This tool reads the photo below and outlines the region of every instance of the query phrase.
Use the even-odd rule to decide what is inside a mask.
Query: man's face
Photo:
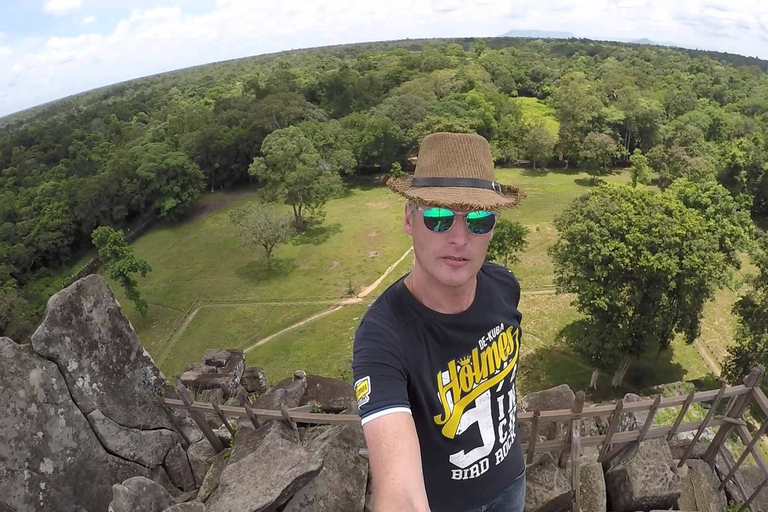
[[[492,236],[492,232],[484,235],[476,235],[467,230],[465,218],[461,215],[468,212],[455,209],[456,214],[452,227],[446,232],[436,233],[428,230],[424,224],[421,211],[408,202],[405,208],[404,231],[413,238],[413,248],[418,265],[435,280],[446,286],[459,287],[468,283],[479,271],[485,259],[488,244]]]

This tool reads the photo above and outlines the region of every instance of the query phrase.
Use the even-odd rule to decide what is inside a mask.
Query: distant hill
[[[566,39],[579,37],[571,32],[559,31],[531,30],[511,30],[501,36],[502,37],[536,38],[551,39]],[[594,38],[594,40],[600,40],[612,42],[621,42],[635,44],[676,47],[680,45],[667,41],[663,42],[654,41],[647,38],[636,39],[616,38]]]
[[[573,33],[569,32],[536,30],[511,30],[501,36],[502,37],[511,37],[534,38],[566,39],[576,37]]]

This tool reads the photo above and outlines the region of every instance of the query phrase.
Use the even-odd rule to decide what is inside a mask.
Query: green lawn
[[[352,381],[351,363],[353,338],[356,327],[367,308],[367,304],[356,304],[342,309],[327,316],[286,333],[259,347],[248,353],[247,358],[250,364],[255,364],[264,367],[267,379],[271,384],[293,374],[293,372],[300,369],[313,374],[318,374]]]
[[[263,300],[267,299],[296,300],[307,299],[336,298],[344,296],[350,280],[356,289],[373,281],[410,246],[400,224],[402,201],[384,187],[351,188],[347,197],[332,200],[328,203],[325,223],[276,248],[271,266],[266,265],[262,249],[241,245],[236,230],[229,224],[228,214],[232,209],[256,198],[256,192],[242,194],[225,207],[180,224],[161,224],[150,230],[133,244],[137,256],[145,259],[153,266],[153,272],[140,281],[141,294],[150,302],[182,310],[188,309],[196,300],[219,299]]]
[[[275,333],[286,327],[327,308],[327,305],[318,304],[314,305],[268,305],[205,306],[200,309],[187,329],[172,344],[168,344],[160,351],[157,362],[167,376],[174,376],[184,370],[189,362],[201,360],[206,349],[213,348],[226,349],[230,348],[245,349],[267,336]]]
[[[544,126],[551,135],[557,140],[559,135],[559,122],[555,119],[554,110],[550,107],[536,98],[526,97],[519,97],[514,99],[521,108],[522,114],[522,118],[525,123],[533,123],[541,119]]]
[[[260,251],[241,245],[227,218],[229,210],[255,198],[255,191],[241,191],[234,195],[219,193],[206,196],[206,214],[180,224],[156,226],[134,244],[137,255],[148,260],[155,270],[140,282],[140,290],[151,304],[149,316],[141,318],[118,290],[118,295],[144,344],[170,376],[201,357],[205,348],[222,347],[244,348],[263,338],[330,306],[325,303],[267,306],[264,301],[336,300],[347,295],[350,282],[356,293],[374,281],[408,249],[411,240],[402,232],[403,200],[382,186],[358,186],[328,204],[325,222],[294,241],[277,248],[271,269],[266,266]],[[520,207],[503,213],[503,217],[520,222],[530,229],[529,244],[513,269],[523,288],[521,303],[524,334],[520,386],[524,393],[566,382],[574,389],[586,389],[593,368],[561,340],[561,332],[581,319],[568,297],[553,294],[553,267],[547,251],[558,238],[552,221],[568,205],[593,187],[589,175],[577,170],[498,169],[498,180],[520,187],[527,195]],[[389,285],[410,270],[413,256],[407,256],[362,304],[349,306],[286,333],[248,353],[248,363],[264,366],[269,380],[275,382],[298,369],[351,380],[351,337],[366,307]],[[632,363],[622,389],[610,389],[608,375],[602,376],[598,392],[592,392],[592,399],[616,396],[628,391],[640,392],[654,385],[679,380],[705,379],[710,371],[694,347],[677,340],[656,361],[653,353]],[[736,293],[728,291],[719,294],[715,303],[706,307],[703,340],[719,358],[725,350],[732,326],[730,307]],[[173,336],[186,315],[202,306],[181,336]],[[605,177],[603,181],[627,183],[630,174],[624,170]]]

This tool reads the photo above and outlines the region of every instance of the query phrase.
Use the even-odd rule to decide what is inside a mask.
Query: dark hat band
[[[476,188],[492,190],[501,193],[501,187],[498,182],[474,178],[457,178],[435,177],[421,177],[419,178],[413,178],[411,185],[414,187],[459,187]]]

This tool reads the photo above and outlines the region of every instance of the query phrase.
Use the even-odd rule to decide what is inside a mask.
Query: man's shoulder
[[[516,277],[512,271],[506,267],[492,262],[485,262],[481,268],[481,271],[490,277],[492,280],[504,283],[513,283],[519,287],[519,283]]]
[[[371,305],[362,317],[356,333],[356,340],[360,337],[364,337],[377,332],[384,332],[388,335],[396,338],[397,327],[402,321],[404,302],[402,284],[402,278],[401,278],[385,290]]]

